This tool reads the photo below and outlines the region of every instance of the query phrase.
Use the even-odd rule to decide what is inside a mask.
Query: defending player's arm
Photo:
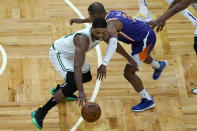
[[[172,8],[178,3],[182,0],[174,0],[170,5],[168,9],[168,10]]]
[[[138,67],[137,63],[132,59],[132,58],[125,50],[118,41],[117,43],[117,47],[116,52],[123,56],[130,64],[131,65],[133,65],[133,71],[135,72],[139,70]],[[108,40],[106,38],[105,43],[109,44],[108,43]]]
[[[74,43],[76,47],[75,51],[74,66],[74,73],[76,85],[79,91],[78,93],[79,105],[79,106],[84,104],[83,103],[83,102],[87,102],[87,99],[85,95],[82,81],[82,67],[84,63],[85,59],[85,55],[87,48],[88,50],[89,44],[89,39],[85,36],[81,34],[77,34],[74,38]]]
[[[117,40],[118,36],[117,31],[116,22],[114,21],[110,21],[106,23],[108,24],[107,29],[107,30],[110,34],[111,38],[110,36],[109,40],[108,44],[109,42],[107,49],[106,54],[102,63],[98,69],[97,72],[97,78],[100,80],[102,80],[104,75],[105,78],[106,76],[106,67],[113,55],[116,50],[117,46]]]
[[[162,30],[165,25],[165,21],[162,21],[162,23],[161,21],[157,27],[156,31],[158,32]],[[182,0],[173,0],[173,1],[170,5],[168,9],[169,10],[175,6],[175,5],[181,1]]]
[[[188,7],[192,2],[192,0],[181,0],[180,2],[175,5],[175,6],[170,9],[157,19],[149,22],[149,23],[152,27],[153,28],[158,25],[158,26],[162,26],[160,25],[164,23],[164,22],[175,14],[184,9]],[[160,31],[160,29],[157,29],[157,31]]]
[[[90,17],[83,19],[75,18],[71,19],[70,22],[71,26],[73,23],[79,23],[77,24],[84,23],[90,23],[94,20]]]

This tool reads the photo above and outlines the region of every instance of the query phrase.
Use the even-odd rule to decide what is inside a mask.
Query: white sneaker
[[[139,10],[141,11],[138,11],[137,15],[133,17],[136,19],[142,21],[148,22],[152,20],[152,16],[150,12],[151,11],[145,11]]]
[[[193,88],[192,91],[192,93],[197,94],[197,88]]]

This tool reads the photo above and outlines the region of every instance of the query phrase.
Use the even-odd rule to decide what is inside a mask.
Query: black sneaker
[[[43,127],[42,124],[43,126],[43,122],[45,115],[48,113],[44,113],[42,110],[41,112],[41,107],[39,108],[35,111],[31,112],[32,121],[35,126],[40,129],[44,128]]]

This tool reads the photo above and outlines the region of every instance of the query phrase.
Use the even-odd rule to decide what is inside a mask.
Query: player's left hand
[[[104,76],[106,79],[106,66],[101,64],[97,70],[97,79],[102,80]]]

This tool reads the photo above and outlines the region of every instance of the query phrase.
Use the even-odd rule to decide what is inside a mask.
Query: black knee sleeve
[[[194,37],[194,49],[197,55],[197,37]]]
[[[77,91],[77,88],[75,83],[68,83],[64,85],[61,89],[65,97],[72,96],[73,93]]]
[[[67,85],[66,83],[62,88],[62,91],[65,97],[72,95],[72,94],[78,90],[76,85],[74,76],[74,72],[67,72],[66,81]],[[92,80],[92,76],[90,71],[86,73],[83,73],[82,76],[82,80],[83,78],[82,82],[84,83],[88,82]]]

